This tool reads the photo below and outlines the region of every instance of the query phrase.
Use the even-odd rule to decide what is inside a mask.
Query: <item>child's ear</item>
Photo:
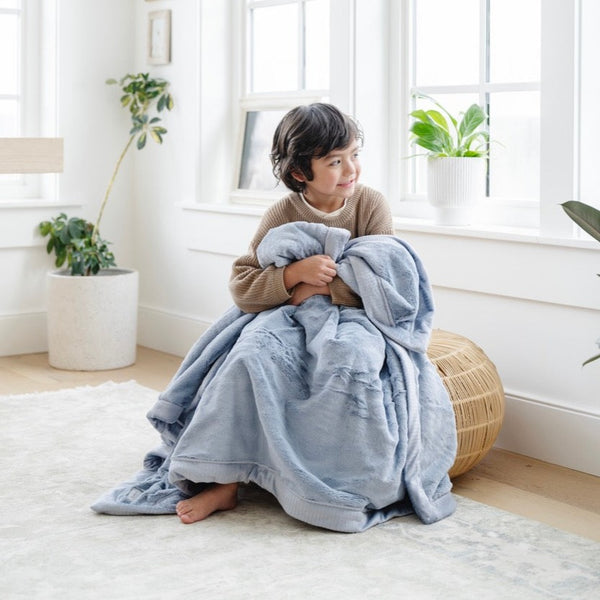
[[[306,178],[301,172],[293,170],[292,173],[291,172],[293,178],[302,183],[306,182]]]

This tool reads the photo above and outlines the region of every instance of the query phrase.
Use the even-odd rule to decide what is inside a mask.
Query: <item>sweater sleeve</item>
[[[261,268],[257,257],[256,250],[262,240],[269,230],[288,221],[276,210],[269,210],[265,214],[254,237],[251,242],[248,253],[238,258],[233,264],[229,285],[230,292],[236,305],[245,312],[254,313],[276,307],[288,301],[292,296],[285,287],[283,277],[284,267],[269,266],[265,269]]]

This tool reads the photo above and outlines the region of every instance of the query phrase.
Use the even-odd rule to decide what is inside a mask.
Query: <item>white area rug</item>
[[[0,475],[0,597],[11,600],[19,598],[134,599],[174,598],[349,599],[549,599],[553,598],[600,599],[600,544],[460,497],[456,515],[433,525],[422,525],[414,516],[397,519],[358,534],[333,533],[308,526],[286,516],[271,496],[255,488],[246,488],[237,510],[215,514],[204,522],[185,527],[175,516],[114,517],[94,514],[88,506],[103,492],[138,470],[145,451],[157,445],[158,435],[145,420],[145,414],[156,398],[156,392],[132,382],[28,395],[0,397],[0,413],[2,452]]]

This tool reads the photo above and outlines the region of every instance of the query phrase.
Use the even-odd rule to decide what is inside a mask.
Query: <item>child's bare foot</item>
[[[217,511],[232,510],[237,504],[237,497],[238,483],[233,483],[229,484],[217,484],[186,500],[180,501],[176,506],[176,511],[182,523],[189,524],[202,520]]]

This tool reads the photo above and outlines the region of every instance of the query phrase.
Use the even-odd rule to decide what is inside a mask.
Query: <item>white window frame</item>
[[[242,56],[239,78],[239,99],[237,112],[235,119],[237,134],[235,149],[235,163],[230,200],[235,203],[256,204],[270,204],[282,196],[282,190],[254,190],[240,189],[238,185],[241,167],[241,161],[246,119],[246,115],[249,111],[266,110],[288,110],[298,105],[328,100],[330,89],[305,89],[305,71],[303,58],[304,50],[304,5],[307,0],[240,0],[241,20],[241,38],[243,42],[240,49]],[[298,78],[296,90],[281,92],[252,92],[250,79],[252,55],[252,41],[250,31],[249,16],[252,9],[287,4],[296,4],[298,8],[299,46],[297,70]]]
[[[580,0],[543,0],[542,5],[542,42],[540,96],[540,179],[539,202],[531,200],[490,198],[485,202],[489,220],[482,224],[486,227],[524,229],[531,233],[536,232],[545,237],[572,237],[573,227],[560,208],[559,203],[576,197],[577,188],[576,173],[576,154],[578,127],[578,90],[576,44],[579,28]],[[390,182],[391,193],[398,200],[392,204],[397,215],[411,219],[427,219],[428,209],[424,196],[410,195],[408,188],[408,169],[412,167],[401,157],[408,156],[409,122],[407,116],[410,111],[412,90],[410,86],[412,69],[410,62],[410,0],[401,0],[400,4],[391,2],[392,20],[400,32],[394,48],[394,36],[390,36],[390,52],[401,58],[391,76],[396,80],[390,91],[390,106],[399,105],[394,118],[399,119],[398,129],[401,146],[394,151],[394,159],[400,167]],[[485,72],[481,71],[479,88],[460,86],[452,87],[418,88],[433,95],[442,91],[464,91],[482,94],[505,89],[503,84],[486,83],[483,79]],[[535,83],[511,84],[510,90],[521,91],[539,89]],[[481,0],[481,19],[485,18],[486,0]]]
[[[16,12],[20,14],[21,28],[20,36],[19,79],[19,89],[16,99],[20,101],[18,137],[36,138],[43,137],[55,137],[57,128],[56,76],[57,55],[57,11],[56,0],[22,0],[21,9],[6,9],[2,12]],[[58,191],[57,175],[51,174],[21,174],[14,185],[0,185],[0,204],[5,205],[15,202],[20,203],[29,201],[40,202],[56,202]]]

